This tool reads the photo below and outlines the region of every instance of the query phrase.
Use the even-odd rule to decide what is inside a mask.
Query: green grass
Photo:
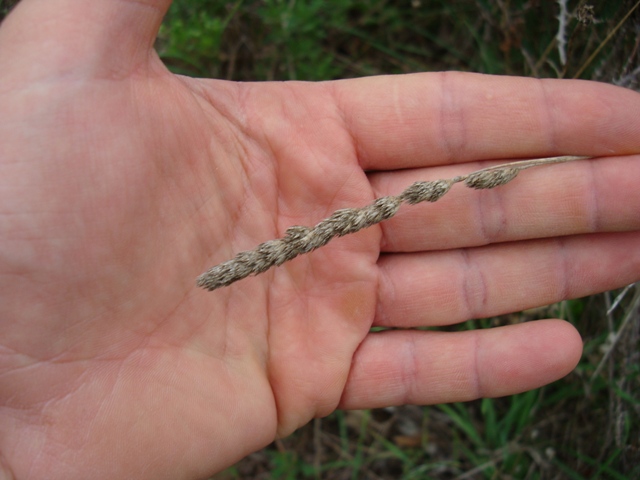
[[[637,11],[623,22],[625,14],[633,10],[634,2],[602,0],[588,2],[594,9],[595,22],[582,22],[572,16],[567,27],[567,65],[561,65],[556,42],[558,8],[556,2],[533,2],[529,0],[464,0],[453,2],[447,0],[397,1],[365,0],[342,0],[329,2],[317,0],[240,0],[224,2],[213,0],[176,0],[162,28],[158,42],[159,53],[173,71],[189,75],[203,75],[236,80],[321,80],[378,74],[451,69],[501,74],[512,74],[542,77],[574,77],[618,81],[637,68],[638,46],[634,27],[638,22]],[[571,10],[588,3],[574,1],[569,4]],[[626,80],[637,86],[636,75]]]

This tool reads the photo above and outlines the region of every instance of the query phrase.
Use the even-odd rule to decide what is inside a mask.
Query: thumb
[[[122,78],[149,61],[154,41],[163,18],[172,0],[22,0],[5,20],[0,29],[0,70],[5,80],[11,80],[3,72],[10,73],[19,82],[39,80],[54,77],[82,76],[109,78]]]

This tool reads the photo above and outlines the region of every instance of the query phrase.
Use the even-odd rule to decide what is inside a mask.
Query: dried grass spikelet
[[[398,195],[378,198],[370,205],[360,208],[350,208],[337,210],[329,217],[321,221],[313,227],[293,226],[287,229],[284,237],[262,243],[253,250],[238,253],[234,258],[213,267],[197,278],[197,285],[210,291],[229,285],[248,276],[262,273],[274,266],[279,266],[299,255],[311,252],[327,244],[331,239],[354,233],[393,217],[403,203],[413,205],[423,202],[435,202],[445,195],[455,183],[463,182],[467,187],[477,189],[490,189],[507,183],[514,179],[521,170],[541,165],[566,162],[588,158],[579,156],[562,156],[516,162],[491,167],[449,179],[416,182]]]

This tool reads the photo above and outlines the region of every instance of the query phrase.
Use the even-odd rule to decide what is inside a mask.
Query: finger
[[[415,331],[392,331],[368,335],[354,356],[352,367],[339,407],[345,409],[375,408],[403,404],[429,404],[471,400],[483,397],[496,397],[514,394],[542,386],[566,375],[575,367],[581,355],[582,345],[579,334],[569,323],[555,320],[547,320],[491,329],[452,333]]]
[[[354,140],[362,168],[369,170],[384,170],[455,163],[471,160],[547,156],[558,154],[607,155],[639,152],[640,146],[640,115],[640,95],[624,89],[592,82],[485,76],[476,74],[449,72],[387,77],[376,77],[335,83],[335,95],[346,125]]]
[[[4,75],[9,73],[22,81],[40,79],[44,76],[67,76],[71,74],[80,73],[116,79],[128,74],[147,60],[163,17],[170,4],[171,0],[88,0],[23,0],[6,20],[0,30],[0,69],[3,73],[4,80],[11,80]]]
[[[381,275],[379,285],[377,310],[374,325],[399,327],[447,325],[475,318],[483,318],[549,304],[566,299],[580,297],[626,285],[640,279],[640,232],[588,235],[510,243],[467,249],[383,256],[379,261]]]
[[[382,231],[381,250],[389,252],[419,251],[433,249],[466,247],[526,239],[606,231],[627,231],[640,229],[640,191],[637,187],[637,179],[640,175],[640,156],[624,156],[576,161],[563,165],[543,166],[521,172],[518,177],[506,185],[489,190],[473,190],[457,184],[438,202],[403,207],[395,217],[381,224]],[[397,194],[416,180],[448,178],[482,166],[474,164],[463,167],[444,167],[375,174],[369,176],[377,196]]]

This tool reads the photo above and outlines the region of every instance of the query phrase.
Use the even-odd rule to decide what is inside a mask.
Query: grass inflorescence
[[[396,214],[403,203],[413,205],[424,202],[436,202],[446,194],[455,183],[463,182],[467,187],[475,189],[491,189],[508,183],[515,178],[520,171],[536,166],[567,162],[586,158],[577,156],[562,156],[516,162],[486,168],[467,174],[448,179],[415,182],[398,195],[379,198],[369,205],[361,208],[349,208],[337,210],[329,217],[323,220],[313,227],[295,226],[288,228],[284,237],[262,243],[256,249],[239,253],[236,257],[213,267],[198,277],[196,284],[210,291],[230,285],[251,275],[256,275],[294,259],[299,255],[309,253],[327,244],[334,238],[352,234],[391,218]]]

